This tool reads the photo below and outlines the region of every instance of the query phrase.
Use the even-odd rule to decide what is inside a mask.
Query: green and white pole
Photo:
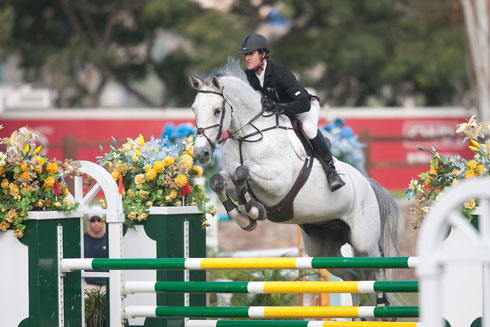
[[[340,281],[336,282],[332,281],[305,281],[283,282],[181,282],[177,281],[155,282],[129,281],[124,284],[124,291],[130,294],[137,293],[174,292],[229,293],[267,294],[290,293],[366,293],[389,292],[418,292],[418,281]]]
[[[141,259],[137,258],[121,259],[107,259],[103,258],[91,259],[63,259],[62,264],[62,268],[67,271],[78,270],[82,269],[86,270],[97,269],[135,270],[142,269],[177,269],[200,270],[235,269],[322,269],[340,268],[363,269],[386,269],[415,268],[418,257],[350,257],[346,258],[326,257],[317,257],[313,258],[303,257],[292,258],[282,257],[277,258],[162,258],[153,258]]]
[[[417,322],[390,322],[378,321],[374,322],[356,321],[310,321],[272,320],[189,320],[185,327],[421,327],[422,325]]]
[[[234,318],[277,319],[293,319],[316,318],[365,318],[418,317],[419,313],[419,308],[415,306],[403,306],[381,307],[370,306],[352,307],[296,307],[290,306],[282,307],[278,306],[274,307],[210,307],[154,306],[126,306],[125,311],[125,317],[177,317],[200,318]]]

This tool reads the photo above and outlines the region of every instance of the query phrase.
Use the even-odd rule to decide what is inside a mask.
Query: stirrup
[[[327,176],[327,180],[329,184],[330,190],[333,192],[345,185],[345,183],[337,173],[334,169],[334,171],[331,170],[328,174]]]

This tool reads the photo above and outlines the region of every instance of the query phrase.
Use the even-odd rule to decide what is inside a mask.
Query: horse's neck
[[[235,77],[224,77],[219,80],[223,83],[225,95],[228,101],[233,108],[233,115],[230,128],[232,132],[236,131],[237,135],[235,136],[243,136],[254,132],[257,130],[252,126],[246,124],[249,122],[260,113],[262,109],[260,99],[260,95],[249,85]],[[254,125],[259,128],[274,123],[272,118],[259,117],[254,121]]]

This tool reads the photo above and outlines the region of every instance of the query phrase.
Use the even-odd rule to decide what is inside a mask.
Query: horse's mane
[[[213,71],[207,74],[197,74],[197,76],[200,80],[209,85],[213,77],[214,76],[218,77],[229,76],[237,77],[239,79],[248,84],[248,80],[246,74],[241,68],[239,59],[229,56],[225,65],[221,67],[213,69]]]

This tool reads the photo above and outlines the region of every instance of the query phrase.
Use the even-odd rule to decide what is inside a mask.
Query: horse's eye
[[[218,108],[214,109],[214,115],[217,116],[221,114],[221,108]]]

